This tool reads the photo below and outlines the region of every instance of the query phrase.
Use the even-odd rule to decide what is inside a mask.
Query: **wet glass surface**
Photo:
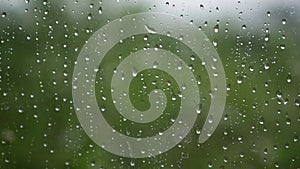
[[[69,1],[0,0],[0,168],[190,168],[300,168],[300,149],[299,138],[300,116],[300,54],[299,50],[300,6],[297,0],[283,1],[186,1],[123,1],[119,0],[81,1],[67,0]]]

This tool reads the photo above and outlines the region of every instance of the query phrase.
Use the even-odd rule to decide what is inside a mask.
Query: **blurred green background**
[[[271,1],[229,1],[224,2],[204,1],[111,1],[107,0],[93,1],[68,1],[0,0],[0,140],[0,168],[137,168],[248,168],[300,168],[300,145],[299,141],[300,119],[300,23],[299,4],[296,0],[275,2]],[[203,144],[199,144],[197,139],[210,105],[210,86],[206,71],[200,60],[191,61],[192,52],[185,46],[169,38],[156,35],[139,35],[134,40],[128,39],[114,47],[106,57],[106,62],[102,64],[112,70],[99,76],[110,77],[113,70],[121,60],[116,59],[120,55],[125,57],[131,52],[148,47],[159,47],[176,53],[189,65],[195,69],[194,73],[198,81],[202,104],[201,113],[194,127],[185,139],[170,151],[156,157],[140,159],[132,159],[116,156],[102,149],[90,140],[81,127],[74,111],[72,100],[72,75],[75,62],[82,46],[94,32],[110,21],[129,14],[149,11],[166,12],[186,19],[198,27],[206,34],[217,50],[224,66],[227,79],[227,101],[223,117],[219,126],[210,139]],[[179,88],[172,78],[160,71],[146,70],[138,75],[133,81],[130,89],[132,102],[139,109],[144,110],[148,108],[146,96],[153,88],[166,89],[170,112],[178,109],[179,97]],[[139,136],[139,128],[146,137],[171,126],[170,120],[153,122],[152,127],[137,124],[120,123],[120,118],[109,99],[102,105],[110,114],[105,115],[110,124],[123,133],[133,136]],[[109,89],[97,95],[98,101],[104,96],[109,98]],[[176,117],[176,113],[165,116],[170,119]],[[146,75],[143,81],[137,80]],[[103,83],[104,88],[111,85]],[[146,84],[147,90],[141,87]]]

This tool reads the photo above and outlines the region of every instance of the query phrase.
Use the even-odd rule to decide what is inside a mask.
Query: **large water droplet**
[[[3,17],[1,18],[5,18],[7,15],[6,11],[5,13],[4,11],[1,16]]]
[[[218,33],[219,31],[219,25],[217,25],[219,24],[215,25],[214,30],[215,33]]]
[[[154,34],[158,32],[153,28],[148,25],[145,25],[145,29],[150,33]]]
[[[101,15],[103,13],[102,8],[103,7],[99,7],[98,9],[98,13]]]

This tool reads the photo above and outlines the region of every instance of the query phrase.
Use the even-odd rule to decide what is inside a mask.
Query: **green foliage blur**
[[[194,21],[193,23],[206,34],[217,50],[224,66],[227,79],[227,99],[224,114],[220,124],[209,140],[203,144],[199,144],[197,140],[210,106],[210,86],[206,71],[200,60],[191,61],[193,52],[179,42],[175,43],[174,39],[157,35],[138,35],[134,40],[128,38],[121,44],[117,44],[107,55],[101,66],[110,71],[106,74],[97,74],[97,78],[112,76],[113,71],[122,60],[117,59],[120,54],[125,57],[131,52],[148,47],[157,47],[174,52],[189,65],[194,68],[194,74],[199,81],[199,89],[201,97],[201,113],[193,129],[181,143],[166,153],[155,157],[140,159],[132,159],[116,156],[104,150],[90,140],[81,127],[73,107],[72,98],[72,75],[75,62],[82,46],[93,33],[108,22],[125,15],[140,12],[146,12],[150,10],[147,5],[132,5],[130,1],[125,8],[110,6],[107,2],[38,1],[12,2],[0,1],[0,137],[0,168],[77,168],[81,169],[92,168],[197,168],[295,168],[300,167],[300,144],[299,139],[300,117],[300,51],[299,13],[291,15],[296,9],[273,6],[268,10],[262,12],[262,25],[240,24],[230,17],[210,18],[202,23]],[[145,110],[150,107],[146,95],[156,88],[165,89],[168,100],[168,107],[165,114],[166,119],[175,118],[180,102],[180,90],[175,81],[166,73],[155,70],[145,70],[137,75],[130,85],[130,95],[133,105],[140,110]],[[154,129],[146,125],[127,123],[120,123],[121,118],[109,99],[102,105],[106,110],[104,116],[119,132],[133,136],[145,137],[167,129],[171,124],[169,120],[161,120],[157,123],[153,123]],[[109,98],[110,90],[97,94],[98,101],[104,96]],[[110,82],[103,82],[104,88],[109,88]],[[139,80],[143,75],[147,75],[143,82]],[[148,89],[141,88],[144,82]],[[179,13],[175,15],[187,19]],[[195,19],[200,16],[188,16]],[[100,84],[95,88],[100,91]],[[139,135],[140,128],[144,134]],[[147,36],[147,42],[143,39]]]

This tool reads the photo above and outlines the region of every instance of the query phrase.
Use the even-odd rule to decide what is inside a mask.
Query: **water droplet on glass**
[[[158,62],[156,61],[154,62],[152,67],[155,69],[158,67]]]
[[[281,44],[283,45],[280,45],[280,49],[283,50],[285,50],[285,44]]]
[[[4,11],[1,16],[3,17],[1,18],[5,18],[7,15],[6,11],[5,13]]]
[[[270,68],[269,64],[264,64],[264,69],[266,70],[270,69]]]
[[[145,25],[145,29],[150,33],[155,34],[157,31],[153,28],[148,25]]]
[[[297,98],[295,101],[295,104],[298,108],[300,106],[300,102]]]
[[[132,76],[135,77],[136,77],[138,73],[136,69],[134,67],[132,70]]]
[[[217,41],[214,41],[212,42],[214,47],[216,47],[218,45]]]
[[[292,82],[292,78],[291,75],[288,75],[287,78],[287,82],[290,83]]]
[[[147,41],[148,40],[148,36],[146,34],[143,39],[145,40],[143,41]]]
[[[212,168],[213,166],[211,162],[208,163],[208,168]]]
[[[90,21],[92,18],[92,14],[90,12],[87,17],[88,20]]]
[[[91,8],[95,7],[94,6],[94,4],[92,3],[88,6]]]
[[[298,136],[294,136],[293,140],[294,142],[298,142]]]
[[[264,38],[264,41],[268,42],[270,40],[270,36],[268,35],[267,34]]]
[[[237,84],[242,84],[242,82],[243,82],[241,77],[237,79]]]
[[[104,12],[102,12],[102,7],[100,7],[98,8],[98,12],[100,15]]]
[[[219,24],[215,25],[214,30],[215,33],[218,33],[219,31],[219,25],[217,25]]]
[[[259,124],[263,125],[264,123],[264,118],[262,116],[259,120]]]
[[[27,40],[30,40],[31,38],[30,34],[29,36],[28,34],[26,37]]]
[[[75,30],[74,32],[74,36],[77,36],[75,37],[79,36],[78,30]]]

